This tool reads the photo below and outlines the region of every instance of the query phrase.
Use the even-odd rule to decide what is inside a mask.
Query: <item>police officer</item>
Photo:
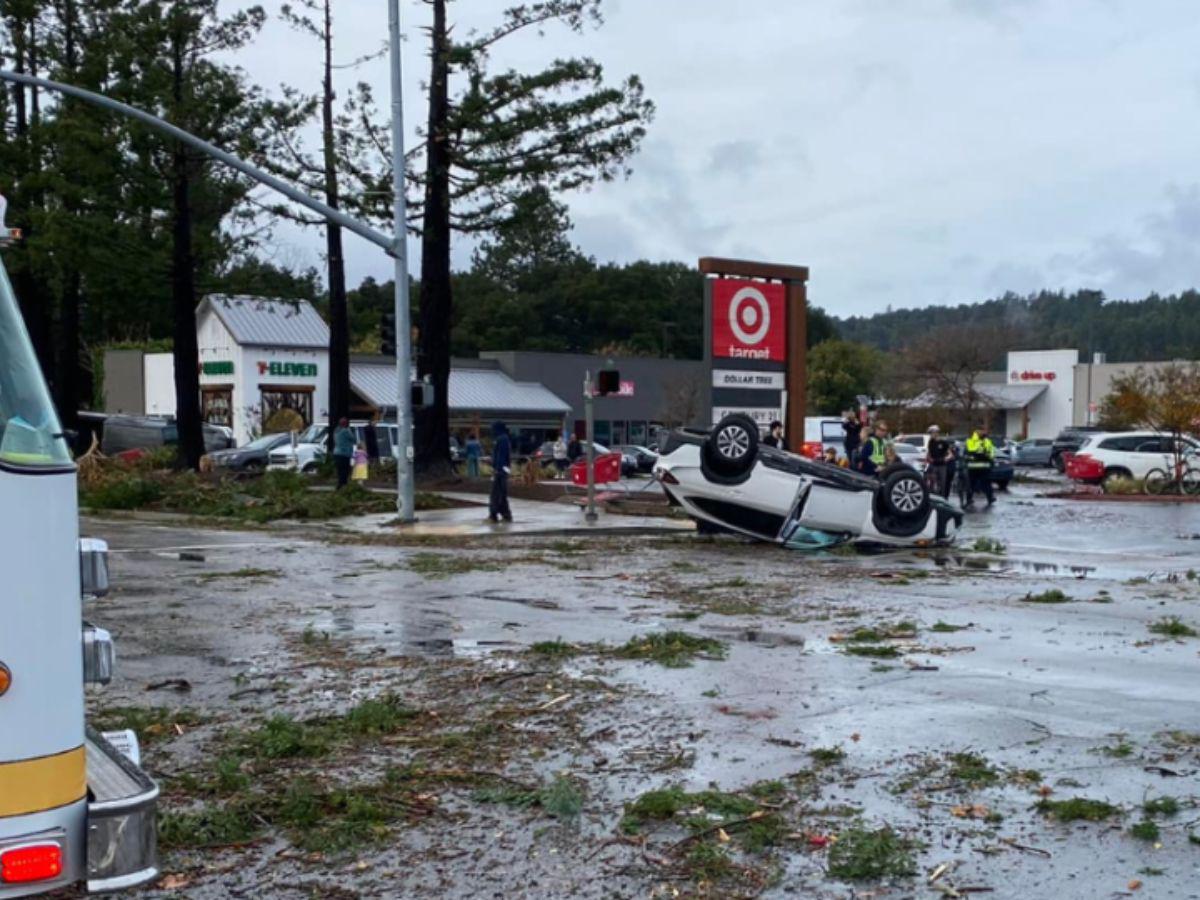
[[[869,436],[859,449],[860,471],[868,475],[875,475],[886,466],[887,458],[887,450],[891,443],[886,422],[879,420],[875,423],[874,433]]]
[[[968,438],[965,447],[968,475],[967,507],[972,506],[975,492],[981,491],[986,495],[988,508],[994,503],[994,499],[991,476],[995,453],[995,447],[989,437],[989,432],[987,426],[981,426]]]

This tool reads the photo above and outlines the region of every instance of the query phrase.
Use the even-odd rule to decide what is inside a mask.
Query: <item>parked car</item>
[[[113,415],[104,420],[100,451],[109,456],[135,450],[147,451],[178,444],[178,430],[176,421],[170,417]],[[208,423],[201,423],[206,454],[233,447],[233,440],[226,430]]]
[[[1051,464],[1060,472],[1065,472],[1065,454],[1078,451],[1086,439],[1092,434],[1101,433],[1105,430],[1094,426],[1072,426],[1061,430],[1051,444],[1050,458]]]
[[[701,525],[783,544],[794,543],[801,534],[816,532],[834,538],[897,546],[915,546],[952,541],[962,520],[962,511],[928,492],[919,473],[907,465],[893,465],[879,479],[760,444],[758,426],[747,415],[732,414],[723,418],[710,432],[680,428],[659,444],[663,452],[654,473],[670,499]]]
[[[1053,441],[1049,439],[1030,439],[1017,443],[1013,459],[1014,465],[1027,466],[1050,466]]]
[[[893,447],[900,461],[915,468],[919,471],[924,471],[929,438],[929,434],[902,434],[893,439]]]
[[[620,451],[625,455],[632,456],[635,460],[638,473],[651,473],[659,458],[658,454],[643,446],[637,445],[623,445],[613,448]]]
[[[1101,483],[1117,478],[1144,480],[1152,470],[1159,469],[1173,473],[1176,460],[1175,437],[1151,431],[1131,431],[1127,432],[1102,432],[1089,435],[1077,452],[1068,457],[1068,475],[1075,480],[1087,483]],[[1179,438],[1183,445],[1181,455],[1189,457],[1200,453],[1200,441],[1186,435]]]
[[[207,455],[215,468],[239,472],[263,471],[268,465],[270,452],[285,445],[290,445],[290,433],[263,435],[240,448],[215,451]]]

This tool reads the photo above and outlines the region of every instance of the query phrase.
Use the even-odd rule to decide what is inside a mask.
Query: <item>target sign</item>
[[[786,321],[785,288],[783,284],[756,282],[733,279],[718,279],[712,285],[712,312],[713,356],[717,358],[737,358],[782,363],[786,361]]]

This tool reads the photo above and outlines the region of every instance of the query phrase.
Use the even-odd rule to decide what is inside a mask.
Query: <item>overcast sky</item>
[[[684,260],[715,254],[810,266],[812,301],[840,317],[902,307],[981,300],[1008,290],[1099,288],[1114,298],[1200,286],[1200,13],[1192,0],[606,0],[606,25],[577,37],[562,29],[513,38],[495,56],[493,65],[532,68],[556,56],[591,55],[614,80],[637,72],[658,109],[630,179],[567,197],[580,249],[601,261]],[[278,0],[267,0],[271,22],[257,44],[236,60],[264,87],[284,82],[315,91],[320,77],[318,49],[277,21]],[[337,55],[346,60],[375,50],[386,33],[386,0],[336,0]],[[407,141],[412,145],[425,112],[419,84],[427,79],[425,4],[404,0]],[[276,258],[288,264],[322,265],[320,233],[280,228]],[[350,281],[391,278],[390,260],[351,235],[347,248]],[[497,0],[457,0],[450,9],[460,33],[493,20],[508,3]],[[346,88],[359,79],[374,83],[380,101],[388,99],[386,59],[337,74]],[[471,246],[458,243],[455,266],[466,264]]]

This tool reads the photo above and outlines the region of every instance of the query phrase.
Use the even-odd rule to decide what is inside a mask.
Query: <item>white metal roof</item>
[[[1018,410],[1026,407],[1047,389],[1047,384],[977,384],[976,388],[978,392],[992,408],[999,410]]]
[[[492,369],[452,369],[449,381],[449,406],[450,410],[539,413],[561,416],[570,412],[571,406],[540,383],[514,381],[503,371]],[[393,408],[397,399],[396,370],[394,366],[370,363],[351,363],[351,386],[363,399],[380,408]]]
[[[224,325],[238,344],[245,346],[260,346],[306,348],[329,348],[329,330],[327,324],[307,300],[285,300],[246,296],[208,295],[200,303],[197,312],[198,317],[207,309],[211,309]]]

